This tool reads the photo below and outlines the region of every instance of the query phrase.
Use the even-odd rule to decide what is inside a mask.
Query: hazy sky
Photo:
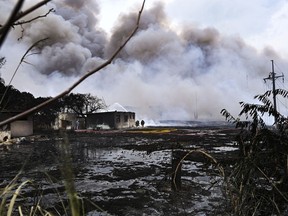
[[[277,73],[285,73],[288,66],[288,42],[288,0],[255,0],[251,1],[235,0],[147,0],[145,9],[142,15],[140,29],[113,63],[102,71],[91,77],[73,91],[83,93],[91,93],[105,99],[108,104],[118,103],[136,109],[139,117],[149,120],[170,119],[192,120],[196,114],[203,119],[223,119],[219,114],[222,108],[226,108],[234,114],[239,112],[239,101],[252,102],[254,96],[270,88],[269,83],[264,84],[263,80],[271,71],[271,59],[275,60]],[[0,56],[7,57],[7,62],[0,71],[7,84],[23,54],[36,41],[48,37],[48,41],[40,47],[36,54],[29,56],[26,60],[30,64],[22,64],[12,83],[18,90],[31,92],[36,96],[54,96],[65,89],[86,72],[104,62],[121,43],[135,25],[136,16],[142,4],[142,0],[56,0],[39,10],[33,15],[43,15],[52,7],[57,12],[23,26],[24,32],[19,28],[13,28],[0,52]],[[0,24],[5,22],[13,5],[13,0],[0,1]],[[279,81],[277,85],[283,88],[286,84]],[[27,6],[36,1],[28,1]]]
[[[288,0],[255,0],[251,1],[235,0],[232,1],[228,0],[161,0],[165,5],[165,10],[173,27],[182,26],[183,24],[190,25],[195,25],[201,27],[213,27],[220,31],[223,34],[234,35],[239,36],[252,45],[261,49],[266,45],[270,45],[287,55],[288,45],[285,41],[288,35],[288,31],[286,27],[288,24]],[[101,20],[100,25],[108,30],[112,28],[116,21],[119,13],[123,13],[133,10],[141,5],[142,1],[140,0],[100,0],[99,3],[102,9],[100,14]],[[147,8],[159,1],[155,0],[150,0],[146,1],[146,8]]]

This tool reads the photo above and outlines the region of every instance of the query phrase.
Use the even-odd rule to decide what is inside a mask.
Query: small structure
[[[31,116],[27,116],[27,117],[19,119],[14,121],[9,124],[2,126],[0,130],[0,141],[6,141],[3,139],[9,139],[17,137],[21,137],[33,135],[33,117]],[[2,121],[12,117],[20,113],[18,112],[0,112],[0,121]]]
[[[79,118],[76,113],[59,113],[58,117],[55,120],[55,122],[54,129],[59,130],[57,129],[75,130],[79,129],[83,129],[85,125],[85,119],[83,118]]]
[[[121,129],[135,127],[135,114],[136,113],[127,111],[124,107],[117,103],[115,103],[106,110],[101,110],[100,112],[89,114],[87,114],[86,123],[86,128],[89,129]]]

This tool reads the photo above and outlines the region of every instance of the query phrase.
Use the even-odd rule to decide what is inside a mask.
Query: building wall
[[[135,125],[135,113],[131,112],[120,112],[114,111],[116,112],[109,112],[97,113],[89,114],[87,115],[86,124],[86,128],[88,129],[92,129],[103,128],[104,126],[108,126],[108,128],[113,129],[118,129],[134,127]]]
[[[10,124],[11,136],[12,137],[17,137],[28,136],[33,135],[33,121],[31,120],[17,120],[19,121],[15,121]]]
[[[59,113],[59,114],[55,121],[54,129],[58,130],[59,129],[83,129],[85,124],[85,119],[77,117],[77,114],[73,113]]]
[[[124,128],[130,128],[135,126],[135,113],[129,112],[118,112],[116,113],[115,114],[115,128],[119,129]]]
[[[102,113],[98,113],[88,114],[86,120],[86,128],[89,129],[95,129],[103,127],[105,124],[110,129],[115,127],[115,117],[113,112],[104,112]]]
[[[27,116],[23,118],[22,118],[4,126],[2,126],[0,130],[4,137],[7,136],[4,134],[8,131],[9,132],[11,137],[9,137],[9,139],[15,137],[20,137],[33,135],[33,116]],[[0,112],[0,121],[5,120],[18,114],[20,113],[18,112]]]

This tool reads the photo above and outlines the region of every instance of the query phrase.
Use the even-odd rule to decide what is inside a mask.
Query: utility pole
[[[276,75],[276,73],[274,71],[274,62],[275,61],[271,60],[272,66],[272,71],[267,78],[264,78],[264,82],[266,83],[266,80],[272,80],[272,90],[273,100],[273,104],[275,112],[277,112],[276,96],[276,92],[275,81],[276,79],[282,77],[284,80],[284,76],[283,74],[281,75]],[[277,122],[277,118],[275,114],[274,119],[276,125]]]

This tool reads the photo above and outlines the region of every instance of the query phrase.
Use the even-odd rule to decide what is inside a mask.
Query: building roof
[[[121,112],[128,112],[122,105],[116,102],[116,103],[113,104],[109,106],[105,109],[102,109],[97,112],[116,112],[114,111]]]
[[[111,105],[106,109],[109,111],[115,111],[124,112],[128,112],[123,106],[118,103],[115,103]]]

